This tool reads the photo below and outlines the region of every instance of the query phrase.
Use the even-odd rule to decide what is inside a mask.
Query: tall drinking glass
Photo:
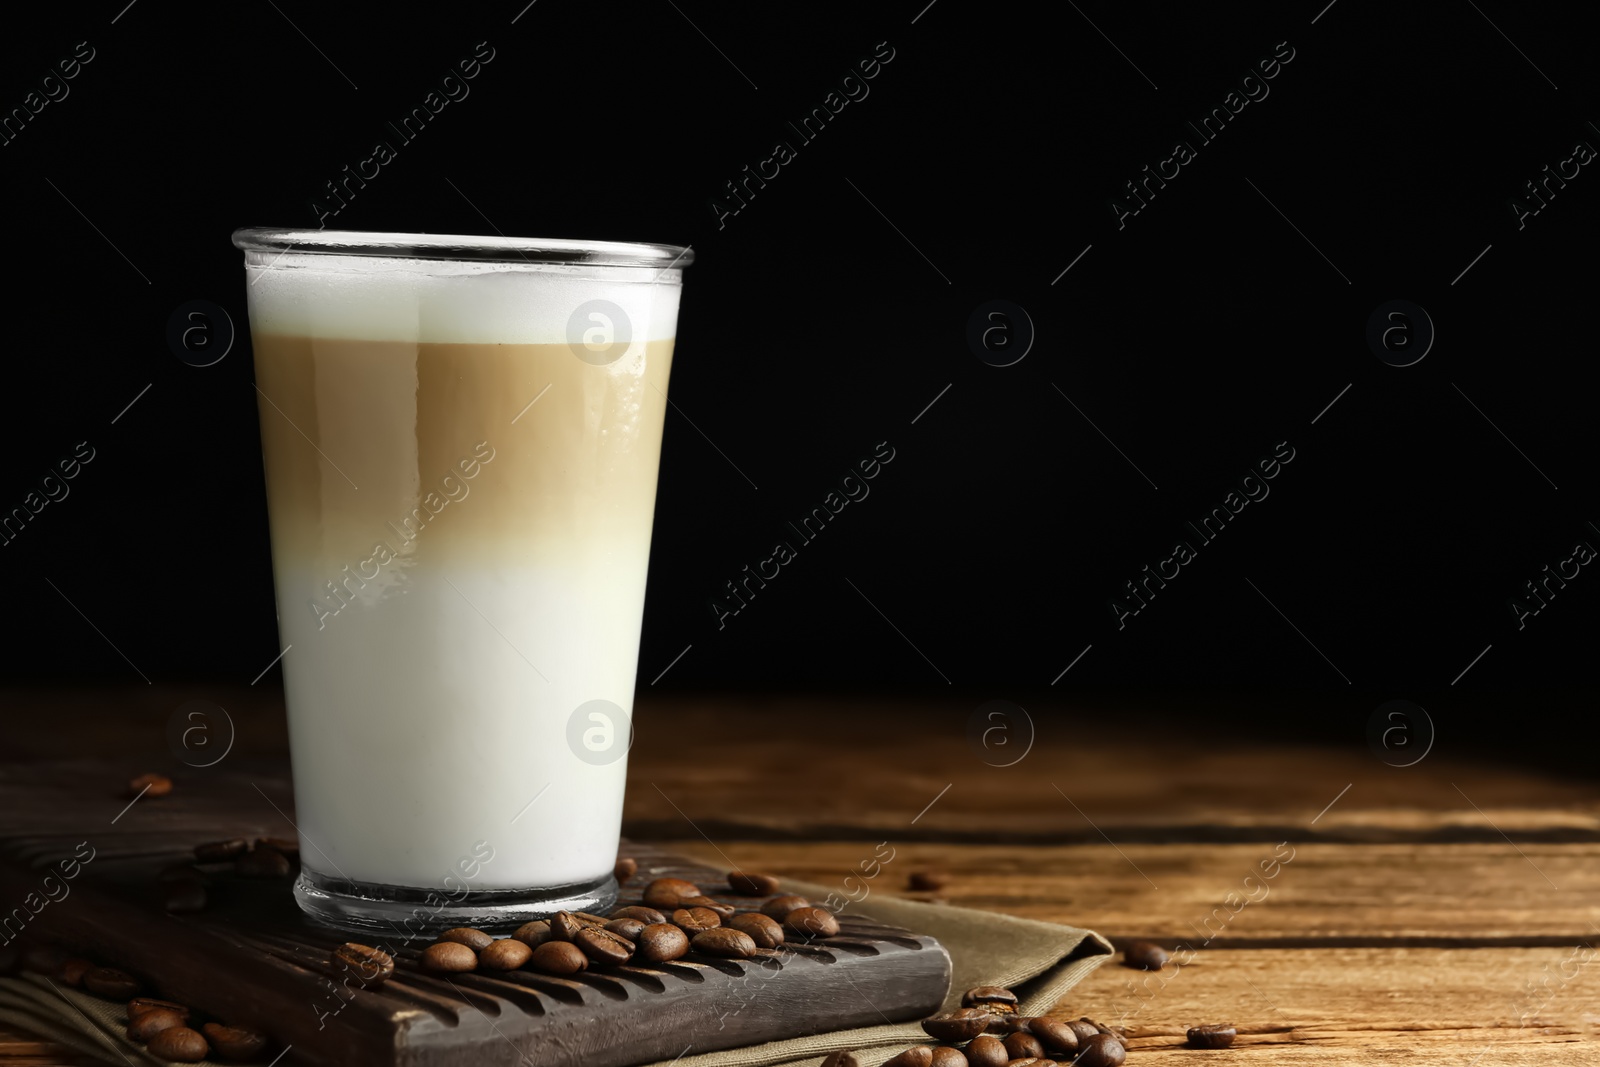
[[[456,925],[497,925],[611,905],[660,448],[682,273],[690,252],[665,245],[247,228],[232,235],[245,259],[302,870],[294,891],[302,909],[330,925],[411,936]]]

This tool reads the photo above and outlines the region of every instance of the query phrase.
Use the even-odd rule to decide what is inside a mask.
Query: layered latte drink
[[[603,907],[616,892],[611,873],[617,849],[659,455],[685,250],[661,246],[384,234],[246,230],[234,235],[245,256],[303,873],[296,894],[307,912],[342,926],[409,929],[518,921],[555,910]]]

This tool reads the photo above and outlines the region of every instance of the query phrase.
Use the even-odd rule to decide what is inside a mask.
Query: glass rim
[[[692,248],[662,244],[496,236],[378,232],[259,227],[237,228],[232,235],[233,246],[246,251],[388,258],[544,264],[680,268],[694,262]]]

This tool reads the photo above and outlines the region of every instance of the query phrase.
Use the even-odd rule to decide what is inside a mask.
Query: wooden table
[[[1390,768],[1363,746],[1311,748],[1234,735],[1224,720],[1161,733],[1106,721],[1091,708],[1029,706],[1036,734],[1027,755],[1010,767],[968,741],[971,704],[717,698],[641,702],[626,811],[627,831],[716,863],[839,885],[842,894],[904,894],[913,870],[943,871],[949,903],[1092,927],[1116,941],[1143,937],[1177,948],[1183,965],[1148,974],[1109,963],[1071,992],[1054,1014],[1126,1027],[1132,1062],[1303,1065],[1343,1062],[1471,1065],[1600,1062],[1600,784],[1434,753],[1410,768]],[[5,694],[5,708],[54,706],[48,722],[12,740],[22,759],[83,754],[83,746],[126,760],[129,772],[174,769],[162,732],[167,713],[196,691],[142,689],[137,694]],[[285,739],[274,693],[245,692],[219,698],[240,725],[238,764],[282,765]],[[0,1034],[0,1063],[76,1062],[45,1042]],[[1186,1027],[1225,1020],[1240,1030],[1233,1050],[1201,1053],[1183,1047]],[[886,840],[896,852],[876,878],[843,881]]]

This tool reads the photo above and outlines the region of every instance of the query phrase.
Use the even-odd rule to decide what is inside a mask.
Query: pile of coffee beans
[[[1008,988],[982,985],[965,991],[959,1009],[923,1020],[923,1029],[942,1045],[913,1046],[890,1058],[883,1067],[1054,1067],[1069,1061],[1077,1067],[1118,1067],[1127,1059],[1123,1034],[1086,1018],[1073,1022],[1020,1015],[1018,998]],[[858,1067],[850,1052],[837,1052],[824,1061],[823,1067]]]

